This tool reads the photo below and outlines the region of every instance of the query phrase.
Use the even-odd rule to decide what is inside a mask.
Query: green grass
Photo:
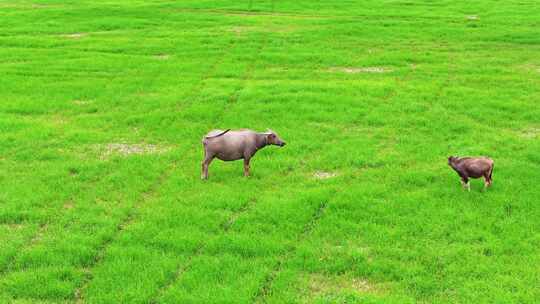
[[[540,5],[535,1],[490,1],[307,0],[59,1],[0,0],[0,303],[532,303],[540,299],[540,105]],[[262,130],[273,128],[288,144],[285,148],[267,147],[252,160],[252,178],[242,178],[242,162],[211,164],[209,181],[200,181],[201,136],[213,128],[247,128]],[[495,160],[494,187],[482,193],[482,181],[473,181],[471,193],[461,190],[457,175],[445,164],[448,155],[488,155]],[[317,179],[316,173],[328,173],[329,179]]]

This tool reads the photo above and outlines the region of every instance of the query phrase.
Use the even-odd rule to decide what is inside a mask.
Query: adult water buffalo
[[[202,141],[204,148],[204,159],[202,163],[202,179],[208,179],[208,167],[215,157],[224,161],[231,161],[244,159],[244,175],[249,176],[250,164],[250,160],[255,154],[259,150],[268,145],[275,145],[283,147],[286,143],[274,132],[270,130],[262,133],[256,132],[248,129],[232,130],[213,130],[203,137]]]

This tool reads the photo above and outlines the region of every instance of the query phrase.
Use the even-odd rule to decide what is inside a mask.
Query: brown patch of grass
[[[38,244],[43,238],[48,228],[48,224],[41,224],[33,238],[30,241],[30,246],[32,246]]]
[[[65,34],[61,36],[63,37],[73,39],[79,39],[87,36],[89,34],[83,33],[73,33],[71,34]]]
[[[6,224],[8,230],[13,231],[22,229],[24,226],[23,224],[17,223],[9,223],[11,224]]]
[[[40,4],[32,3],[34,4],[22,3],[0,3],[0,9],[6,8],[19,9],[43,9],[56,7],[60,7],[60,5],[44,4]]]
[[[232,32],[238,35],[242,34],[246,32],[254,31],[255,27],[249,26],[233,26],[229,28],[228,27],[227,31]]]
[[[540,127],[529,127],[519,131],[519,136],[526,139],[534,139],[540,136]]]
[[[335,242],[331,242],[321,245],[319,249],[321,257],[321,261],[333,259],[337,256],[344,257],[351,257],[354,255],[360,255],[366,258],[369,263],[373,262],[373,259],[370,248],[359,243],[351,240],[342,242],[344,241],[335,240]]]
[[[270,27],[267,29],[269,32],[282,33],[291,33],[299,30],[299,27],[295,26],[288,25],[286,26],[274,26]]]
[[[341,275],[337,276],[320,274],[312,274],[308,277],[306,299],[306,303],[311,303],[317,298],[343,294],[355,294],[359,295],[366,294],[379,294],[383,291],[379,287],[366,279],[362,278],[358,278],[346,275]]]
[[[74,205],[73,201],[69,200],[65,202],[63,206],[63,208],[69,210],[74,208]]]
[[[88,104],[92,103],[92,101],[86,100],[73,100],[73,103],[77,105],[88,105]]]
[[[392,69],[387,68],[383,67],[334,67],[330,68],[331,73],[332,72],[339,72],[352,74],[363,73],[385,73],[392,72]]]
[[[45,115],[34,120],[38,122],[43,125],[52,127],[57,128],[64,128],[68,125],[70,124],[71,120],[68,116],[60,114],[54,114],[50,115]],[[59,151],[63,151],[63,149],[59,149]]]
[[[293,26],[279,26],[275,25],[277,26],[271,26],[263,28],[259,27],[251,26],[233,26],[226,29],[226,31],[235,33],[238,36],[250,32],[262,32],[266,33],[270,32],[277,33],[288,33],[293,32],[297,30],[297,27]]]
[[[338,174],[334,172],[317,171],[313,173],[313,177],[317,179],[327,179],[332,178],[337,176]]]
[[[49,116],[49,122],[54,125],[57,126],[63,126],[69,123],[69,118],[65,116],[57,114],[58,115],[55,115]]]
[[[525,71],[530,72],[536,72],[540,73],[540,66],[537,65],[533,63],[525,63],[527,64],[523,64],[516,66],[516,70],[521,72],[525,70]]]
[[[170,57],[170,55],[166,54],[158,54],[160,55],[155,55],[154,58],[160,60],[168,60]]]
[[[161,154],[166,152],[170,150],[170,147],[152,144],[139,144],[117,143],[108,143],[110,144],[98,145],[99,152],[102,158],[107,158],[114,155],[123,156],[140,155],[157,154]]]
[[[208,9],[194,9],[193,11],[203,11],[206,13],[214,13],[226,15],[231,16],[242,16],[246,17],[259,16],[279,17],[283,18],[304,19],[321,19],[328,18],[328,16],[311,15],[301,14],[286,13],[274,12],[264,12],[260,11],[256,12],[254,11],[232,10]],[[189,11],[189,9],[185,9],[182,11]]]
[[[44,4],[35,4],[35,3],[31,5],[31,8],[36,9],[41,9],[50,7],[50,5]]]

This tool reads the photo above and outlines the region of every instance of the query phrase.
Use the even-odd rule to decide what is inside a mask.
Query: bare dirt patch
[[[70,34],[65,34],[61,36],[63,37],[73,39],[79,39],[87,36],[89,34],[83,33],[72,33]]]
[[[351,74],[364,73],[386,73],[391,72],[394,70],[384,67],[333,67],[329,69],[332,72],[339,72]]]
[[[98,145],[98,150],[99,148],[101,158],[107,158],[114,155],[123,156],[125,157],[133,155],[142,155],[161,154],[170,151],[171,147],[159,145],[151,144],[139,144],[117,143],[108,143],[110,144]]]
[[[244,35],[244,34],[252,32],[267,33],[290,33],[295,31],[299,28],[295,26],[279,26],[275,25],[277,26],[260,27],[250,26],[234,26],[226,28],[226,31],[234,33],[238,36]]]
[[[527,139],[534,139],[540,136],[540,127],[530,127],[524,129],[519,132],[520,137]]]
[[[60,5],[46,4],[38,4],[32,3],[34,4],[22,3],[17,3],[19,4],[11,3],[0,3],[0,9],[8,8],[17,9],[42,9],[60,7]]]
[[[238,34],[244,32],[245,32],[248,27],[238,26],[234,26],[232,27],[227,31],[233,32]]]
[[[69,200],[70,201],[66,201],[63,206],[63,208],[69,210],[74,208],[74,204],[73,201]]]
[[[50,7],[50,5],[42,4],[35,4],[35,3],[31,5],[31,8],[36,9],[41,9]]]
[[[277,12],[264,12],[260,11],[258,12],[252,11],[248,11],[236,10],[238,11],[230,10],[204,10],[207,12],[211,12],[216,13],[220,12],[223,14],[233,16],[240,16],[249,17],[256,16],[266,16],[286,18],[301,19],[319,19],[328,18],[325,16],[300,14],[279,13]],[[200,9],[196,9],[199,11],[204,11]]]
[[[247,26],[233,26],[229,28],[228,27],[227,31],[232,32],[238,35],[242,34],[246,32],[254,31],[256,28],[257,27]]]
[[[317,179],[328,179],[336,177],[338,174],[334,172],[317,171],[313,173],[313,177]]]
[[[540,73],[540,66],[534,63],[524,63],[526,64],[517,65],[516,67],[516,71],[518,71],[523,72],[523,71],[535,73],[535,72]]]
[[[64,126],[68,124],[69,122],[69,118],[63,115],[53,115],[48,118],[49,123],[50,123],[56,126]]]
[[[376,294],[380,293],[380,289],[366,279],[352,277],[344,275],[338,276],[331,276],[320,274],[313,274],[309,276],[308,283],[308,291],[309,303],[313,302],[314,299],[322,297],[326,297],[345,293],[362,295],[360,294]]]
[[[73,100],[73,103],[77,105],[88,105],[88,104],[92,103],[92,101],[86,100]]]
[[[30,246],[32,246],[38,244],[43,238],[48,228],[48,225],[46,224],[41,224],[33,238],[30,241]]]
[[[296,32],[301,28],[297,26],[288,25],[286,26],[276,26],[268,27],[267,30],[268,32],[279,33],[292,33]]]
[[[170,59],[170,55],[166,54],[157,54],[159,55],[155,55],[154,58],[160,60],[166,60]]]
[[[6,224],[7,228],[12,231],[17,230],[19,230],[25,227],[24,226],[23,224],[16,223],[12,223],[14,224]]]

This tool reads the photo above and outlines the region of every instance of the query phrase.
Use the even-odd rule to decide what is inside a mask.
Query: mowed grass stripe
[[[206,75],[200,80],[201,84],[193,91],[192,95],[204,92],[204,88],[206,84],[214,75],[226,72],[229,74],[232,72],[227,70],[230,65],[221,66],[222,63],[226,63],[230,61],[225,55],[223,58],[214,64],[212,70],[208,71]],[[192,257],[197,255],[204,247],[204,242],[195,247],[193,253],[188,255],[187,256],[183,266],[177,266],[178,270],[176,272],[172,272],[170,276],[169,283],[166,282],[162,283],[162,288],[166,291],[167,286],[174,283],[176,276],[179,276],[185,269],[189,268],[190,261]],[[184,111],[190,110],[190,108],[199,106],[196,96],[193,96],[188,102],[181,104]],[[236,217],[240,214],[235,212],[228,218],[222,224],[225,230],[228,224]],[[151,297],[145,300],[144,295],[146,292],[136,297],[128,299],[139,301],[146,301],[151,299]],[[240,75],[245,72],[246,66],[244,69],[234,70],[236,72]],[[161,292],[162,291],[157,290],[152,297],[159,297]],[[241,212],[246,206],[240,206],[237,212]],[[214,109],[214,112],[225,111],[225,109]],[[233,45],[229,50],[233,51]],[[114,261],[115,257],[109,258]],[[128,293],[132,290],[126,289]],[[199,142],[197,146],[201,146]],[[180,259],[177,263],[181,263]],[[124,300],[127,298],[119,298]],[[233,58],[230,60],[237,60]],[[197,160],[198,163],[201,160]],[[144,220],[148,222],[148,219]],[[100,282],[95,284],[101,284]]]

